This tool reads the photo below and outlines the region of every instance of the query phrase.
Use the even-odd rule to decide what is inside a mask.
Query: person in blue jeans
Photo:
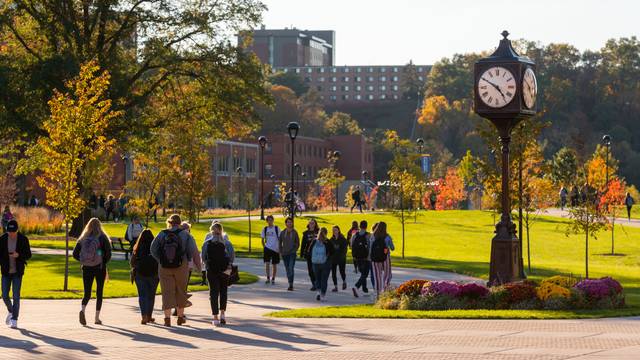
[[[327,234],[328,233],[327,228],[321,228],[317,239],[312,243],[310,251],[312,264],[316,282],[315,286],[317,290],[316,300],[321,301],[325,301],[325,298],[327,290],[328,279],[331,272],[331,267],[332,263],[331,258],[335,251],[333,246],[329,241]]]
[[[294,274],[297,251],[300,246],[300,238],[293,226],[293,219],[289,217],[285,221],[286,229],[279,234],[279,243],[280,253],[284,263],[289,285],[288,291],[293,291]]]
[[[18,224],[16,220],[9,220],[6,225],[6,233],[0,236],[0,257],[1,277],[2,297],[8,311],[6,319],[6,324],[13,328],[17,328],[17,324],[20,308],[20,295],[22,280],[27,262],[32,256],[29,242],[27,237],[18,231]],[[9,291],[13,291],[12,298],[9,297]]]
[[[140,311],[142,317],[141,324],[155,323],[155,319],[152,317],[155,301],[156,292],[159,284],[158,271],[158,263],[152,255],[150,250],[151,244],[155,237],[150,229],[145,229],[140,234],[133,248],[130,263],[132,269],[132,273],[138,292],[138,296]]]

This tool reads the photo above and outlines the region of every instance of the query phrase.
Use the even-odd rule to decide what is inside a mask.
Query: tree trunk
[[[65,221],[65,263],[64,278],[64,282],[63,291],[68,291],[68,284],[69,262],[69,225],[68,221]]]
[[[585,228],[585,236],[586,234],[585,241],[585,278],[587,279],[589,278],[589,274],[588,270],[589,270],[588,266],[589,250],[589,240],[588,242],[589,237],[589,233],[588,224]]]
[[[249,206],[247,207],[248,215],[248,223],[249,241],[249,252],[251,255],[252,249],[252,239],[251,220],[251,211]]]
[[[78,238],[86,225],[91,218],[92,214],[90,208],[85,208],[78,217],[73,220],[71,228],[69,233],[73,237]]]
[[[528,214],[527,217],[527,221],[525,222],[526,228],[527,247],[528,263],[528,273],[531,274],[531,266],[530,247],[530,236],[529,227]]]
[[[615,255],[614,246],[614,237],[615,223],[615,219],[613,216],[612,220],[612,224],[611,239],[611,255]]]

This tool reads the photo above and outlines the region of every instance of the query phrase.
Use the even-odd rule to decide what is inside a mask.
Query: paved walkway
[[[356,300],[349,292],[329,293],[327,303],[318,304],[309,290],[303,263],[297,263],[296,292],[286,292],[282,266],[275,285],[265,285],[262,281],[252,285],[231,287],[228,309],[228,326],[213,330],[211,323],[207,292],[195,293],[192,298],[193,306],[187,310],[188,326],[167,328],[155,325],[145,326],[139,324],[136,298],[105,299],[102,314],[103,325],[79,326],[77,319],[79,300],[23,300],[19,331],[0,327],[0,359],[155,359],[186,358],[251,359],[268,357],[282,359],[457,359],[637,359],[640,353],[640,318],[567,321],[478,320],[313,319],[276,319],[264,317],[265,313],[284,309],[315,306],[352,304],[372,301],[368,296]],[[410,269],[394,269],[394,284],[412,278],[471,280],[475,279],[449,273]],[[241,270],[262,274],[263,265],[256,259],[239,259]],[[352,267],[348,265],[348,283],[352,284],[355,278]],[[90,302],[87,319],[93,318],[94,302]],[[156,318],[161,322],[161,315],[156,312]]]
[[[640,219],[630,219],[630,220],[625,217],[615,217],[615,223],[624,226],[636,227],[640,227]],[[547,209],[542,215],[545,215],[557,217],[568,218],[569,216],[569,212],[566,208],[562,210],[558,208]],[[624,215],[626,215],[626,210],[624,210]]]

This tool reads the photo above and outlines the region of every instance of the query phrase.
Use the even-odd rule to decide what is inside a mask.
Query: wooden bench
[[[111,237],[112,249],[114,251],[120,252],[124,252],[125,256],[125,260],[129,260],[129,254],[131,254],[132,250],[132,246],[131,242],[123,238],[115,237]]]

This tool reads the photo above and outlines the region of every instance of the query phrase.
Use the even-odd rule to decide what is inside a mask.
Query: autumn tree
[[[274,85],[280,85],[286,87],[290,89],[295,93],[297,97],[304,95],[309,90],[309,86],[304,83],[301,77],[296,74],[292,72],[277,72],[269,77],[269,82]]]
[[[359,126],[358,122],[349,115],[350,114],[335,111],[331,116],[324,124],[324,131],[326,136],[339,135],[359,135],[362,133],[362,129]]]
[[[65,216],[65,252],[64,291],[68,290],[69,250],[69,224],[86,208],[86,190],[91,188],[95,179],[103,178],[104,172],[109,170],[110,159],[115,141],[105,136],[107,128],[122,113],[112,110],[111,102],[106,95],[109,87],[110,75],[106,70],[101,72],[96,62],[90,62],[83,65],[78,76],[66,83],[66,92],[54,91],[54,96],[49,102],[51,116],[42,123],[42,130],[45,135],[39,138],[35,144],[27,150],[27,159],[21,163],[20,173],[35,172],[38,184],[46,190],[46,204],[58,210]]]
[[[611,255],[615,255],[615,246],[614,248],[615,241],[615,227],[616,219],[623,210],[624,201],[626,196],[626,183],[618,178],[614,178],[610,180],[605,192],[600,199],[600,205],[603,209],[603,210],[609,218],[609,222],[608,226],[611,231]]]
[[[462,179],[458,174],[458,170],[452,167],[448,169],[446,175],[439,185],[438,190],[436,206],[436,210],[447,210],[458,209],[460,202],[467,198],[464,189],[464,183]]]
[[[601,145],[598,145],[591,158],[587,161],[586,168],[587,181],[599,191],[605,193],[607,184],[606,185],[607,171],[610,182],[616,175],[618,170],[618,161],[609,153],[608,165],[607,167],[606,151],[605,147]]]
[[[400,87],[402,92],[403,99],[408,100],[412,100],[417,101],[422,98],[424,91],[424,81],[419,80],[419,75],[415,64],[411,61],[402,68],[401,83]]]
[[[337,159],[330,154],[327,154],[327,159],[329,163],[328,167],[320,169],[316,178],[315,181],[321,188],[321,196],[326,199],[329,192],[334,191],[345,181],[346,177],[341,174],[336,165]],[[336,211],[338,211],[337,204],[338,199],[335,198],[335,196],[331,195],[333,198],[332,206],[336,203]],[[326,205],[326,200],[323,200],[325,203]]]
[[[530,234],[531,227],[538,221],[545,210],[555,205],[556,201],[556,190],[554,184],[550,179],[542,177],[533,177],[527,181],[523,199],[523,209],[524,213],[523,218],[524,228],[526,232],[528,272],[531,272],[531,257]]]

